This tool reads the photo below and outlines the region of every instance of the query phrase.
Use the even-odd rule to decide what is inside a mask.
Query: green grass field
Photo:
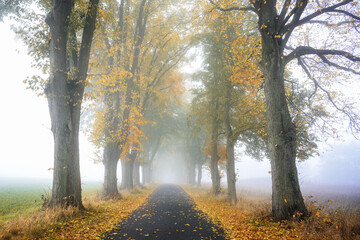
[[[20,215],[31,213],[41,208],[43,202],[42,197],[49,198],[51,191],[51,180],[25,179],[0,179],[0,223],[13,219]],[[83,196],[86,197],[86,196],[99,193],[101,190],[101,183],[89,182],[82,185],[83,191]]]

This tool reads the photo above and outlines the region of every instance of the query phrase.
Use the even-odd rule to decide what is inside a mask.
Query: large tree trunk
[[[271,162],[272,178],[272,213],[274,218],[278,220],[288,219],[298,212],[304,215],[308,214],[300,189],[296,164],[296,128],[291,119],[286,99],[284,84],[284,65],[280,46],[281,40],[273,36],[276,32],[276,24],[275,19],[276,11],[275,7],[264,5],[262,10],[263,14],[259,17],[259,29],[261,29],[262,47],[262,65],[265,78],[265,83],[264,87],[265,91],[268,139],[268,148]],[[260,27],[264,25],[268,26],[266,28]],[[268,33],[273,31],[273,35]]]
[[[119,196],[119,194],[117,186],[117,166],[119,158],[119,151],[116,143],[109,143],[105,146],[104,153],[104,162],[103,160],[105,170],[104,179],[104,190],[103,195],[106,196],[111,197],[115,197]]]
[[[46,86],[45,93],[47,97],[52,126],[51,128],[54,136],[54,169],[52,195],[50,203],[53,206],[60,206],[65,207],[71,205],[83,209],[81,194],[81,185],[79,161],[79,130],[81,105],[86,80],[92,40],[95,27],[95,23],[98,5],[98,0],[91,0],[86,16],[79,56],[73,51],[76,55],[71,56],[74,61],[72,66],[67,65],[69,56],[67,54],[67,50],[69,30],[69,21],[74,4],[74,1],[68,0],[52,0],[53,10],[47,15],[46,22],[49,26],[52,41],[51,42],[50,50],[51,76]],[[72,71],[75,67],[77,71]]]

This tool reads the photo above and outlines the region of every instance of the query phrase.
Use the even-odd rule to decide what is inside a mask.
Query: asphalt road
[[[149,196],[147,203],[142,206],[131,214],[113,230],[108,233],[104,239],[108,240],[113,239],[137,239],[135,240],[148,239],[177,240],[217,239],[225,239],[223,230],[215,225],[208,221],[204,213],[195,209],[195,205],[190,197],[180,186],[174,185],[161,185]]]

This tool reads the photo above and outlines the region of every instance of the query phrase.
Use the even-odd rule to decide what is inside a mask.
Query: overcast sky
[[[7,22],[0,24],[0,70],[1,77],[0,100],[1,107],[0,128],[0,177],[27,178],[51,178],[53,173],[47,169],[53,168],[53,140],[50,128],[50,122],[46,98],[38,97],[31,90],[27,90],[23,80],[35,71],[30,67],[31,58],[26,55],[26,48],[19,40],[15,40],[15,36]],[[300,181],[323,183],[327,182],[335,184],[355,184],[360,182],[360,143],[349,137],[346,143],[335,141],[331,150],[329,146],[322,149],[320,157],[315,158],[299,165]],[[103,164],[94,164],[92,160],[92,148],[84,136],[81,136],[80,148],[81,164],[81,174],[83,180],[90,180],[102,181],[103,175]],[[239,179],[250,178],[270,178],[269,174],[270,168],[268,161],[260,162],[244,157],[237,163],[238,175]]]

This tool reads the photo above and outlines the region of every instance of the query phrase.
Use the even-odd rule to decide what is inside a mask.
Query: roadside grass
[[[229,203],[225,192],[216,197],[212,195],[209,189],[190,187],[185,187],[185,189],[191,196],[199,209],[206,213],[213,222],[219,224],[225,231],[229,239],[310,239],[355,240],[360,239],[360,205],[350,207],[345,207],[340,203],[334,203],[330,200],[323,207],[311,197],[305,198],[310,212],[310,216],[304,220],[298,221],[296,215],[293,220],[288,221],[276,222],[271,219],[271,200],[268,194],[255,194],[250,191],[240,191],[238,198],[238,202],[235,206]]]
[[[94,188],[85,189],[83,193],[83,201],[86,211],[79,211],[75,208],[59,209],[61,208],[49,209],[41,208],[41,203],[32,210],[28,212],[20,210],[17,211],[16,216],[7,218],[10,220],[4,220],[0,226],[0,240],[24,239],[101,239],[104,233],[112,229],[124,218],[130,213],[141,205],[154,188],[152,185],[145,188],[140,188],[133,191],[125,191],[121,192],[122,197],[119,199],[104,200],[100,193],[100,189]]]
[[[4,224],[4,223],[21,216],[27,215],[40,210],[44,202],[44,201],[48,200],[51,193],[50,182],[43,180],[15,180],[12,182],[8,179],[6,183],[0,183],[0,225]],[[101,184],[93,182],[83,184],[83,198],[95,195],[100,193],[101,189]]]
[[[50,190],[46,186],[46,182],[42,181],[11,180],[7,179],[8,180],[1,179],[0,188],[0,225],[2,225],[6,222],[10,221],[22,215],[30,214],[37,211],[41,208],[43,202],[42,198],[46,198]]]
[[[29,191],[18,190],[12,191],[0,192],[0,225],[7,221],[11,220],[22,215],[31,213],[40,209],[42,204],[41,196],[42,192],[38,190]]]

